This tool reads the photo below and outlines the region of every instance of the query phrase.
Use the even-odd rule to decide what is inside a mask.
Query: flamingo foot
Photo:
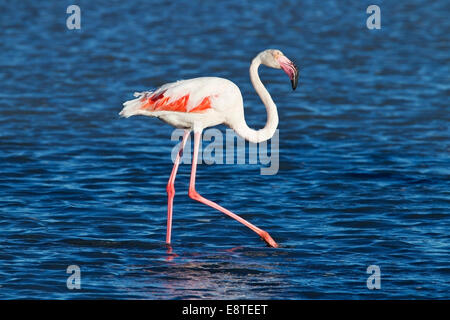
[[[279,246],[273,239],[269,234],[268,232],[264,231],[260,234],[262,240],[266,242],[267,245],[274,248],[278,248]]]

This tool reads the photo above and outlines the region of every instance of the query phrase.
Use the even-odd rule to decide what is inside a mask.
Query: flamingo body
[[[202,77],[165,84],[154,91],[137,92],[135,95],[136,99],[131,100],[124,103],[124,107],[120,114],[121,116],[128,117],[135,115],[140,115],[156,117],[177,128],[185,129],[198,130],[224,123],[232,121],[236,118],[236,114],[243,115],[243,101],[241,93],[238,87],[231,81],[223,78],[213,77]]]
[[[190,182],[188,195],[193,199],[220,211],[246,226],[255,232],[271,247],[278,247],[278,245],[267,232],[259,228],[237,215],[214,202],[202,197],[195,189],[197,162],[202,129],[220,124],[226,124],[242,137],[251,142],[257,143],[271,139],[278,125],[278,115],[276,106],[267,90],[259,79],[258,68],[262,64],[272,68],[281,69],[286,72],[291,80],[292,88],[296,89],[298,78],[298,68],[278,50],[268,49],[258,54],[253,60],[250,67],[250,74],[251,82],[266,108],[267,116],[267,122],[263,129],[256,130],[249,128],[245,121],[242,95],[238,87],[232,82],[226,79],[215,77],[203,77],[169,83],[164,85],[153,91],[138,92],[133,95],[137,98],[123,103],[124,107],[120,113],[123,118],[138,115],[156,117],[177,128],[186,129],[166,188],[168,196],[168,206],[166,244],[171,244],[171,238],[173,203],[175,192],[174,183],[184,146],[190,133],[194,131],[194,147]]]

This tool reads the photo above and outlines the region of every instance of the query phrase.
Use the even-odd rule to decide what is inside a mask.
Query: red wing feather
[[[183,112],[196,113],[205,111],[211,107],[211,102],[210,97],[205,97],[201,102],[201,103],[195,106],[188,111],[187,106],[189,99],[189,93],[180,98],[169,103],[170,97],[168,96],[164,96],[166,90],[148,97],[145,96],[140,99],[143,103],[140,108],[145,110],[152,111],[166,111]]]

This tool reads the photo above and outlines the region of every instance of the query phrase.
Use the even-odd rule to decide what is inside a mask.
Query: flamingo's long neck
[[[267,114],[267,121],[265,127],[259,130],[256,130],[249,128],[243,116],[241,123],[233,129],[243,138],[253,143],[257,143],[265,141],[271,138],[275,132],[278,125],[279,118],[278,117],[277,108],[269,93],[261,81],[258,74],[258,69],[261,64],[261,60],[258,54],[253,60],[250,67],[250,78],[255,90],[259,96],[266,108]]]

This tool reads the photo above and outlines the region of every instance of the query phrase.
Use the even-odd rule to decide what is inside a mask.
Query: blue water
[[[30,298],[211,299],[442,299],[450,297],[450,125],[450,26],[448,1],[377,1],[381,9],[381,30],[366,29],[366,9],[372,1],[179,1],[169,4],[164,1],[81,1],[81,30],[66,29],[66,8],[74,1],[0,1],[0,299]],[[198,165],[197,191],[268,231],[282,246],[278,249],[268,248],[255,234],[223,214],[190,199],[187,195],[190,165],[181,165],[176,184],[172,254],[165,245],[166,203],[165,186],[171,170],[170,153],[177,142],[169,140],[173,129],[163,122],[146,117],[118,118],[122,102],[131,98],[133,92],[151,89],[169,81],[201,76],[220,76],[234,81],[243,91],[247,122],[256,129],[265,125],[265,110],[247,78],[249,62],[259,51],[271,47],[280,49],[300,67],[299,87],[292,93],[288,77],[278,70],[261,68],[260,74],[279,108],[280,166],[277,175],[260,175],[261,164]],[[81,270],[81,290],[69,290],[66,285],[68,265],[78,265]],[[381,289],[369,290],[366,285],[368,265],[378,265],[381,271]]]

